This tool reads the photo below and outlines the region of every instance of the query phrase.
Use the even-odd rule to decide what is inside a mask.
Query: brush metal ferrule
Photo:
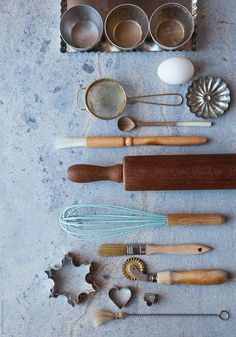
[[[129,244],[131,245],[127,245],[127,255],[145,255],[146,253],[146,244]]]

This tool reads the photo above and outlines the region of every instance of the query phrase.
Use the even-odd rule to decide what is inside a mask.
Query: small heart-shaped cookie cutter
[[[132,293],[130,288],[128,287],[121,287],[115,286],[109,290],[108,295],[111,300],[120,310],[126,306],[132,297]]]

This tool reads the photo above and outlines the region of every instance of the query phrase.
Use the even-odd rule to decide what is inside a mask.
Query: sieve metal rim
[[[99,79],[94,81],[86,88],[85,95],[85,102],[86,110],[91,113],[91,114],[97,118],[104,120],[111,120],[116,118],[120,116],[124,111],[126,107],[128,102],[128,98],[123,86],[117,81],[113,79],[109,78],[101,78]],[[105,117],[99,116],[96,114],[91,110],[90,110],[88,102],[88,94],[90,89],[95,85],[105,81],[109,81],[115,84],[122,92],[124,96],[124,103],[122,108],[119,112],[119,113],[114,116],[110,117]]]

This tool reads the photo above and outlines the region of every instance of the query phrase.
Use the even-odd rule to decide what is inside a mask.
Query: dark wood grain
[[[67,8],[67,0],[61,0],[61,16],[66,12]],[[60,45],[61,45],[60,49],[61,53],[65,53],[67,50],[67,46],[66,44],[60,36]]]
[[[99,181],[109,180],[115,182],[122,182],[123,180],[123,166],[119,164],[112,166],[107,166],[107,167],[91,165],[81,164],[77,164],[79,165],[74,165],[68,168],[68,179],[74,182],[79,183],[85,183]]]
[[[130,191],[166,190],[200,190],[223,189],[236,189],[236,154],[223,154],[221,155],[184,155],[162,156],[132,156],[124,158],[124,176],[125,190]]]

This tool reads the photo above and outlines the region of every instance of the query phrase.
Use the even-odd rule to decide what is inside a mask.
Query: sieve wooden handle
[[[193,226],[212,225],[220,225],[224,223],[225,222],[225,218],[223,215],[219,214],[168,214],[167,217],[167,224],[170,226],[190,226],[195,225]]]
[[[182,284],[201,285],[215,285],[224,283],[227,279],[227,274],[225,271],[217,270],[194,270],[192,271],[184,271],[180,272],[174,271],[168,271],[158,272],[157,275],[157,282],[164,285]]]

